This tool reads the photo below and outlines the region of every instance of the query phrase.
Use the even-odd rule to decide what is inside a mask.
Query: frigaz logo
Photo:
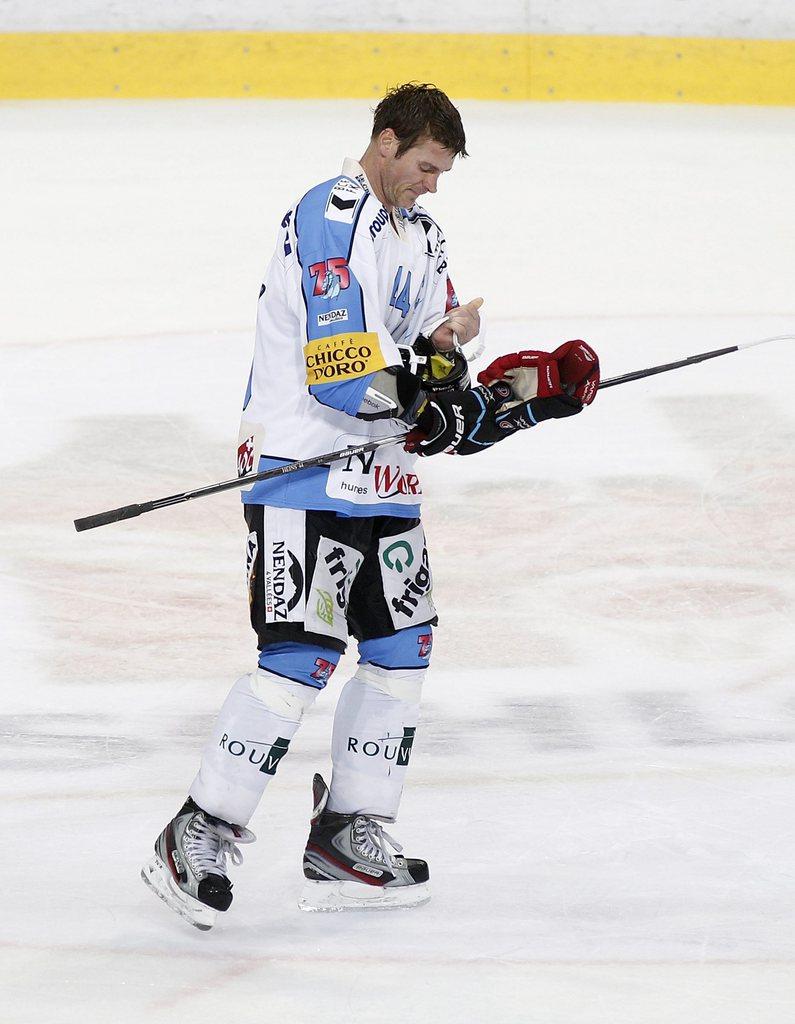
[[[382,558],[387,567],[400,573],[412,565],[414,560],[414,553],[409,543],[403,540],[399,540],[388,546],[383,553]]]
[[[349,574],[344,561],[344,550],[336,546],[324,557],[330,576],[335,577],[334,581],[336,592],[334,600],[340,610],[345,611],[347,600],[347,591],[349,579],[355,576],[361,564],[361,559],[357,560],[352,572]],[[318,615],[331,626],[333,612],[329,611],[329,618],[325,618],[320,612],[320,608],[318,605]],[[318,593],[322,594],[332,603],[330,595],[323,591],[318,590]]]
[[[412,618],[419,604],[419,600],[427,595],[430,589],[431,576],[427,550],[423,548],[422,563],[414,576],[408,575],[403,580],[404,590],[400,598],[391,598],[391,604],[395,611],[408,617]]]

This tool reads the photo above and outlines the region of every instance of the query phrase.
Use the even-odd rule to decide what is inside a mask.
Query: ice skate
[[[209,930],[215,923],[218,912],[226,912],[232,901],[232,884],[226,876],[227,855],[235,865],[242,863],[242,854],[236,843],[252,843],[256,837],[250,830],[225,822],[206,813],[189,797],[174,819],[170,822],[156,840],[154,857],[142,868],[141,878],[169,907],[198,929]]]
[[[325,810],[329,792],[321,776],[316,774],[313,781],[314,806],[310,834],[304,854],[303,869],[306,881],[299,903],[300,910],[333,912],[353,910],[402,909],[421,905],[430,899],[428,867],[426,861],[401,857],[402,847],[385,832],[377,820],[362,814],[341,814]]]

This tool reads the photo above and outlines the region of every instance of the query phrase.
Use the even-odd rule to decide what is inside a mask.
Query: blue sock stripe
[[[338,652],[318,646],[293,642],[269,644],[262,648],[258,661],[259,667],[287,679],[320,689],[324,688],[337,665],[341,656]]]
[[[389,636],[366,640],[359,642],[359,663],[369,663],[386,669],[418,669],[427,667],[431,656],[433,637],[432,625],[409,626]]]

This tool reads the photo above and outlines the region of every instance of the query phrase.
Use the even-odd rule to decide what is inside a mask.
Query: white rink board
[[[171,0],[166,5],[158,0],[78,0],[1,0],[0,5],[0,31],[187,30],[478,32],[700,36],[723,38],[792,38],[795,34],[795,17],[790,0],[659,0],[654,3],[622,0],[496,0],[486,5],[477,0],[437,0],[433,4],[400,6],[386,0],[349,0],[345,4],[321,10],[314,0],[285,0],[278,4],[264,0]]]
[[[235,906],[212,934],[196,933],[154,900],[137,877],[156,833],[181,803],[211,718],[236,676],[255,664],[241,568],[244,533],[236,496],[224,495],[78,536],[73,517],[232,476],[237,422],[250,356],[254,301],[279,219],[292,198],[354,144],[366,104],[342,104],[340,137],[312,161],[305,138],[325,131],[328,104],[233,103],[0,105],[0,132],[11,158],[0,165],[10,247],[2,252],[0,619],[3,687],[1,788],[11,832],[0,937],[4,1024],[280,1019],[341,1023],[378,1013],[405,1022],[532,1024],[784,1024],[795,1000],[793,598],[793,343],[782,342],[603,393],[583,416],[514,438],[477,459],[438,458],[423,465],[429,540],[442,622],[396,837],[430,863],[434,898],[426,908],[394,915],[301,916],[296,908],[313,770],[327,771],[333,702],[353,662],[347,658],[296,739],[252,825],[260,837],[235,875]],[[795,329],[792,284],[792,111],[561,106],[465,106],[474,157],[453,171],[429,206],[446,226],[458,293],[486,295],[491,355],[583,335],[599,350],[606,375]],[[503,238],[512,258],[502,265],[494,253]]]

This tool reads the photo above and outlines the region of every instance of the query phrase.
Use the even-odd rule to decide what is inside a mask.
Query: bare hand
[[[480,325],[480,317],[478,311],[484,301],[482,297],[478,297],[465,304],[455,307],[449,311],[447,320],[433,331],[430,339],[437,351],[443,352],[453,349],[456,339],[459,344],[464,344],[472,339],[479,333]]]

